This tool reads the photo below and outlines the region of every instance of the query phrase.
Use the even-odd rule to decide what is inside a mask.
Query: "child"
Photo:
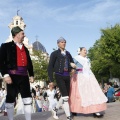
[[[47,97],[49,102],[49,109],[47,110],[52,111],[53,115],[54,118],[57,119],[58,119],[57,113],[56,115],[54,115],[53,110],[56,106],[57,104],[57,99],[55,99],[56,97],[56,93],[57,95],[55,88],[54,90],[54,85],[49,84],[49,88],[46,92]]]

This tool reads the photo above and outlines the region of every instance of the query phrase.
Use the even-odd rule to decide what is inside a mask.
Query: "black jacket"
[[[0,50],[0,71],[3,77],[5,74],[8,74],[8,70],[15,70],[17,67],[17,54],[16,43],[15,45],[14,41],[10,41],[12,42],[2,44]],[[33,69],[32,61],[31,60],[28,49],[24,46],[26,52],[27,58],[27,64],[28,62],[27,67],[29,75],[30,76],[34,76]]]
[[[48,76],[51,83],[53,80],[53,72],[57,72],[62,73],[64,72],[64,65],[65,61],[64,57],[61,53],[61,50],[59,49],[51,53],[48,67]],[[68,71],[70,72],[72,68],[70,65],[71,62],[74,63],[73,59],[71,55],[67,50],[66,52],[67,57],[68,55]]]

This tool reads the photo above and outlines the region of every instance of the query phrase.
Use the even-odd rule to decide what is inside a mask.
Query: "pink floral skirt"
[[[100,112],[106,110],[107,106],[106,107],[106,102],[100,104],[96,104],[87,106],[82,106],[81,103],[81,97],[78,86],[78,79],[77,74],[74,74],[72,78],[71,78],[70,93],[69,101],[70,107],[71,112],[80,113],[86,114]],[[97,93],[95,94],[100,94],[98,93]]]

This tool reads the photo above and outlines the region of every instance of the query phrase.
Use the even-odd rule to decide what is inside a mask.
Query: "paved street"
[[[103,118],[93,118],[92,114],[88,115],[77,114],[79,115],[75,117],[74,116],[74,120],[100,120],[98,119],[103,120],[120,120],[120,102],[113,102],[115,103],[111,103],[107,104],[108,108],[107,109],[105,112],[105,114]],[[32,114],[32,120],[54,120],[52,117],[52,116],[51,112],[47,111],[49,112],[36,113]],[[58,114],[59,116],[59,120],[66,120],[65,114],[64,114],[63,110],[60,110]],[[14,119],[15,120],[25,120],[25,119],[24,115],[17,115],[19,116],[15,116]],[[6,116],[2,116],[2,113],[0,116],[0,120],[8,120]]]

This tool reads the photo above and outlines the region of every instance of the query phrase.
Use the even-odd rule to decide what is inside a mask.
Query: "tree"
[[[48,79],[47,69],[48,65],[48,59],[46,57],[42,52],[37,50],[33,50],[34,58],[32,59],[33,63],[34,70],[35,76],[35,80],[38,80],[47,81]]]
[[[88,56],[91,60],[92,65],[92,69],[98,79],[102,79],[107,80],[111,77],[113,76],[116,77],[120,77],[120,25],[118,24],[117,23],[114,27],[110,27],[105,29],[101,29],[101,35],[100,39],[96,41],[94,45],[88,50]]]

